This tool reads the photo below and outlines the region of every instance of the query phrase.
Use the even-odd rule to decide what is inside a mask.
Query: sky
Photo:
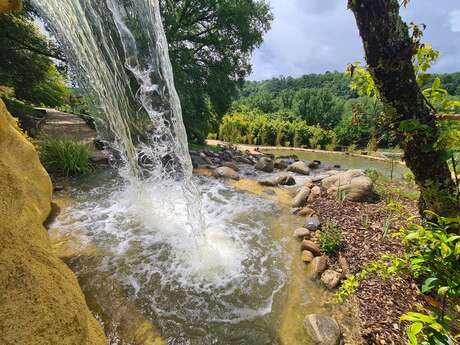
[[[361,42],[352,12],[346,9],[347,0],[268,0],[271,6],[275,17],[271,31],[266,34],[263,45],[255,51],[252,58],[253,71],[249,79],[254,80],[262,80],[280,76],[299,76],[310,73],[320,73],[328,71],[344,71],[347,64],[358,60],[363,61],[364,55]],[[409,23],[426,24],[425,41],[441,52],[441,57],[430,72],[449,72],[460,71],[460,0],[412,0],[408,8],[402,10],[403,19]]]

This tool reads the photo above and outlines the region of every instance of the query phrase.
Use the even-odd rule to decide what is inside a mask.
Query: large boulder
[[[371,179],[365,175],[362,170],[350,170],[331,176],[322,180],[322,186],[330,193],[345,193],[345,199],[353,201],[366,201],[373,192],[373,183]]]
[[[17,129],[17,124],[7,111],[0,99],[0,292],[0,336],[2,344],[12,344],[33,345],[37,344],[88,345],[102,345],[107,343],[100,325],[93,316],[86,305],[85,299],[74,274],[53,252],[44,223],[50,213],[51,207],[52,185],[48,175],[40,163],[37,153],[33,146]]]
[[[302,161],[297,161],[289,166],[286,170],[292,172],[297,173],[303,175],[309,175],[310,173],[310,169],[306,163]]]
[[[336,321],[332,317],[316,314],[310,314],[305,317],[304,324],[305,329],[307,333],[313,342],[317,345],[339,345],[341,340],[341,332],[340,327]]]
[[[239,180],[240,178],[239,174],[234,170],[231,168],[224,166],[220,167],[215,169],[215,175],[218,177],[231,179],[235,180]]]
[[[259,160],[256,164],[255,168],[258,170],[264,171],[265,172],[270,173],[274,171],[274,163],[272,159],[267,157],[263,157],[259,159]]]

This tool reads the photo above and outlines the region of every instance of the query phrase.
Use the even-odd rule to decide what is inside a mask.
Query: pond
[[[205,176],[194,176],[201,191],[206,222],[206,241],[197,240],[181,228],[176,218],[183,215],[159,209],[158,199],[146,184],[143,191],[134,190],[119,177],[115,171],[100,171],[87,178],[72,182],[61,198],[67,199],[67,205],[49,230],[61,238],[71,235],[76,236],[81,244],[96,247],[91,254],[76,253],[65,260],[77,274],[90,306],[98,294],[104,296],[102,303],[113,304],[113,308],[103,307],[105,324],[116,322],[123,303],[112,299],[113,287],[105,294],[101,291],[109,285],[105,280],[109,278],[119,284],[128,300],[142,317],[155,325],[165,342],[173,345],[242,344],[261,345],[266,344],[309,345],[303,326],[303,318],[310,313],[321,313],[335,317],[342,325],[346,334],[356,333],[356,321],[348,306],[339,306],[333,294],[325,289],[307,275],[307,267],[300,259],[299,243],[292,237],[293,230],[302,224],[303,218],[292,216],[288,206],[277,203],[268,197],[239,189],[223,181]],[[116,340],[111,345],[122,344]]]
[[[348,169],[374,169],[384,176],[390,177],[393,173],[393,177],[398,178],[402,178],[409,170],[409,169],[397,161],[385,160],[378,160],[363,156],[362,157],[347,155],[343,153],[329,152],[326,151],[322,152],[314,152],[298,150],[280,149],[275,149],[265,150],[265,149],[261,152],[273,154],[276,156],[284,156],[295,155],[300,159],[308,161],[318,160],[327,165],[339,165],[343,168]]]

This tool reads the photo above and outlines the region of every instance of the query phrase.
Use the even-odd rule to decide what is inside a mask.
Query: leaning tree
[[[354,14],[363,43],[368,67],[381,99],[384,103],[386,116],[392,127],[403,138],[402,145],[406,163],[413,173],[421,192],[419,206],[421,210],[430,210],[442,216],[457,216],[459,211],[455,196],[456,192],[456,187],[452,179],[443,148],[437,145],[439,137],[439,129],[436,123],[436,114],[423,95],[417,83],[412,59],[418,48],[418,42],[410,36],[408,27],[399,15],[400,3],[396,0],[348,0],[348,5]],[[409,0],[403,0],[405,5]]]

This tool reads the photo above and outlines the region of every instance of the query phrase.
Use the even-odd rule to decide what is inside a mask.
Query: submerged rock
[[[304,208],[297,208],[293,209],[293,214],[295,215],[309,217],[313,216],[315,214],[315,210],[311,209],[313,208],[306,207],[302,207]]]
[[[341,332],[340,327],[336,321],[332,318],[328,316],[321,315],[315,314],[310,314],[305,317],[304,324],[305,329],[307,333],[313,342],[317,345],[339,345],[341,338]]]
[[[305,162],[301,161],[297,161],[289,166],[286,170],[292,172],[297,173],[303,175],[308,175],[310,174],[310,170],[308,166]]]
[[[276,178],[271,177],[269,178],[263,179],[258,181],[259,184],[263,186],[274,187],[275,187],[279,184],[278,183]]]
[[[265,172],[270,173],[274,171],[274,163],[272,159],[267,157],[263,157],[261,158],[260,158],[255,167],[258,170],[264,171]]]
[[[307,250],[303,250],[305,251],[302,251],[301,260],[306,263],[310,263],[314,258],[314,254]]]
[[[240,178],[239,174],[234,170],[228,167],[223,166],[215,169],[215,173],[217,177],[227,178],[235,180],[239,180]]]
[[[298,239],[310,238],[311,234],[309,230],[305,228],[297,228],[294,232],[294,237],[296,237]]]

